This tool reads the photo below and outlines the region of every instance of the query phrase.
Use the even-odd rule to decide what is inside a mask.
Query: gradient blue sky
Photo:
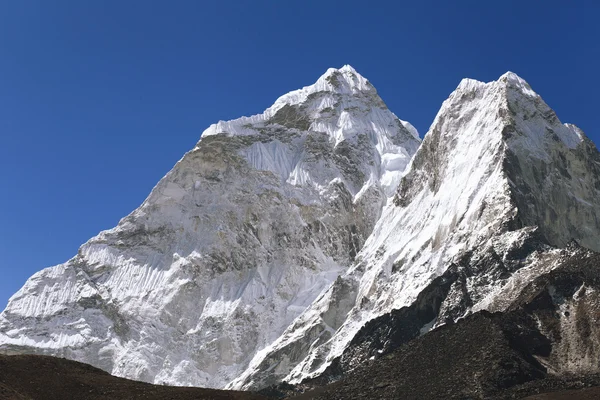
[[[201,132],[212,122],[261,112],[283,93],[312,83],[328,68],[350,64],[373,83],[390,108],[401,118],[410,121],[424,134],[443,101],[464,76],[489,81],[510,69],[520,75],[556,110],[561,121],[578,124],[597,144],[600,139],[598,129],[600,53],[599,2],[593,1],[354,1],[101,1],[22,0],[0,2],[0,221],[0,307],[37,270],[62,262],[75,255],[80,244],[103,229],[110,228],[141,203],[157,181],[198,141]]]

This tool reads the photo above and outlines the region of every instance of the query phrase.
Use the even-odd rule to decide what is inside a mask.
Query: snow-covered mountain
[[[600,153],[576,126],[561,123],[555,114],[526,82],[513,73],[507,73],[494,82],[486,83],[465,79],[443,104],[400,184],[392,202],[388,203],[352,267],[342,275],[267,349],[258,354],[244,373],[230,386],[241,388],[261,387],[283,379],[295,383],[325,375],[334,378],[363,362],[387,351],[400,340],[407,341],[433,328],[481,309],[503,310],[531,280],[564,262],[565,255],[560,249],[573,240],[590,249],[600,252]],[[398,316],[392,310],[403,310]]]
[[[0,319],[0,349],[4,352],[28,352],[55,355],[89,363],[119,376],[159,383],[223,387],[240,376],[257,353],[266,350],[339,274],[349,268],[378,220],[384,205],[392,197],[404,171],[420,143],[416,130],[389,111],[371,84],[350,66],[328,70],[315,84],[282,96],[262,114],[214,124],[204,132],[200,140],[155,187],[144,203],[115,227],[89,240],[69,262],[37,272],[10,300]]]
[[[389,112],[371,84],[350,67],[328,70],[315,84],[284,95],[262,114],[212,125],[197,144],[158,184],[144,203],[115,228],[101,233],[82,246],[77,256],[64,264],[36,273],[14,297],[0,317],[0,351],[59,355],[90,363],[117,375],[161,383],[237,388],[260,388],[283,380],[296,383],[310,379],[331,380],[415,337],[479,310],[503,311],[531,291],[531,283],[580,254],[572,240],[593,251],[600,251],[600,153],[576,126],[564,124],[524,80],[509,72],[490,84],[465,79],[446,100],[421,144],[414,128]]]

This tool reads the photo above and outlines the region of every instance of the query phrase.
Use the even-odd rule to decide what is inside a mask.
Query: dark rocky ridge
[[[550,248],[537,230],[533,230],[525,239],[516,246],[508,249],[506,254],[497,254],[492,247],[486,249],[475,258],[472,252],[467,253],[427,286],[410,306],[395,310],[370,321],[357,333],[341,357],[337,358],[315,382],[323,384],[337,380],[345,374],[369,360],[376,359],[393,351],[397,348],[426,332],[435,325],[450,324],[468,313],[474,302],[472,297],[478,297],[478,286],[485,287],[492,281],[501,281],[523,266],[522,260],[535,253],[541,253]],[[571,254],[569,249],[565,253]]]
[[[484,311],[471,315],[456,323],[450,323],[412,340],[421,322],[429,317],[427,307],[423,307],[423,301],[428,298],[434,300],[430,305],[438,304],[434,292],[420,297],[415,307],[402,309],[380,318],[365,327],[352,343],[348,355],[359,354],[362,362],[354,364],[354,369],[337,382],[321,387],[328,378],[339,378],[348,365],[342,357],[330,371],[328,376],[302,384],[303,389],[314,389],[297,398],[302,399],[501,399],[522,398],[533,394],[600,385],[599,357],[600,331],[599,324],[600,254],[569,246],[572,255],[556,269],[535,279],[524,289],[505,313]],[[438,282],[439,294],[446,286],[445,277]],[[590,390],[581,392],[583,397],[599,392]],[[381,333],[385,330],[387,341],[383,342]],[[365,355],[373,355],[364,361]]]

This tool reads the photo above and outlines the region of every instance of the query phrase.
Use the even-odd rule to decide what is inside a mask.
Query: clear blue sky
[[[212,122],[261,112],[283,93],[312,83],[328,68],[350,64],[373,83],[390,108],[401,118],[410,121],[424,134],[442,102],[464,76],[489,81],[510,69],[520,75],[555,109],[562,121],[578,124],[597,144],[600,140],[598,129],[600,53],[599,2],[593,1],[343,1],[78,1],[21,0],[0,2],[0,207],[0,307],[37,270],[62,262],[75,255],[79,245],[103,229],[110,228],[141,203],[157,181],[198,141],[201,132]]]

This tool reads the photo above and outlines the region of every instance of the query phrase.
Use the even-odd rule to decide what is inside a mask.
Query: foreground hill
[[[8,356],[0,355],[0,400],[96,400],[115,399],[192,400],[208,399],[213,400],[259,400],[267,398],[250,392],[225,391],[209,389],[159,386],[115,377],[99,369],[85,364],[64,359],[46,356],[28,355]]]

